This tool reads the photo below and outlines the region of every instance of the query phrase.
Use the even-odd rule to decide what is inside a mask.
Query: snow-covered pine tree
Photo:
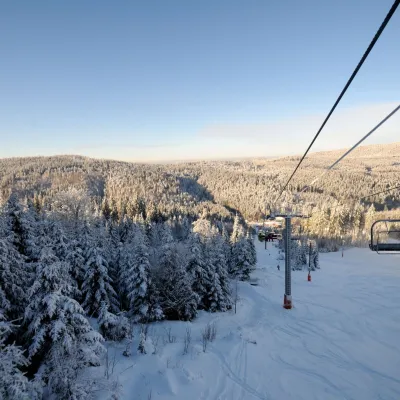
[[[73,239],[69,245],[68,252],[64,260],[70,265],[70,273],[76,284],[79,290],[81,290],[85,274],[85,259],[83,255],[83,251],[77,239]],[[80,298],[75,298],[76,300],[80,300]],[[78,293],[81,295],[81,292]]]
[[[318,269],[320,268],[319,261],[319,252],[318,248],[316,244],[315,243],[312,247],[311,256],[311,263],[310,263],[312,271],[313,270]]]
[[[248,249],[250,257],[250,261],[251,267],[253,270],[256,269],[257,261],[257,255],[253,237],[249,230],[246,237],[247,239]]]
[[[44,248],[37,269],[37,275],[33,285],[29,291],[29,303],[25,311],[24,325],[29,339],[29,356],[32,361],[32,369],[37,370],[41,362],[47,362],[51,359],[53,350],[57,349],[58,355],[62,354],[66,357],[73,354],[77,345],[79,356],[75,361],[77,369],[90,365],[99,365],[98,357],[103,350],[101,343],[102,339],[101,335],[93,331],[84,315],[84,310],[72,297],[77,289],[73,283],[69,273],[69,264],[59,261],[50,248]],[[44,376],[50,376],[53,370],[49,364]]]
[[[40,258],[42,249],[46,247],[52,247],[52,237],[51,233],[52,229],[52,223],[42,215],[39,219],[37,228],[36,232],[36,236],[37,250],[35,255],[35,259],[37,262]]]
[[[121,242],[119,246],[118,267],[118,271],[119,275],[118,278],[119,298],[120,306],[121,310],[128,311],[130,308],[130,303],[128,298],[128,294],[131,288],[132,273],[134,266],[134,256],[131,243],[127,243],[123,244]]]
[[[153,249],[155,249],[161,246],[161,236],[162,224],[154,222],[151,222],[147,224],[147,235],[150,247]]]
[[[143,219],[146,219],[146,202],[144,198],[142,197],[137,197],[136,202],[136,211],[137,209],[136,215],[141,215]]]
[[[20,214],[21,234],[22,253],[25,257],[27,264],[33,263],[37,260],[40,254],[40,250],[38,247],[37,232],[39,228],[40,219],[34,206],[32,200],[27,199],[27,206],[24,212]],[[28,268],[32,270],[35,268],[33,264],[32,267],[28,266]]]
[[[250,254],[247,254],[247,245],[246,241],[245,234],[243,227],[240,223],[240,219],[238,215],[236,215],[234,221],[233,229],[230,240],[231,248],[231,255],[229,263],[229,274],[242,280],[242,270],[248,267],[250,268],[251,262],[245,266],[244,263],[245,258],[251,261],[250,258],[251,258]]]
[[[291,267],[293,271],[296,270],[300,270],[302,269],[301,258],[300,253],[301,255],[301,249],[297,240],[292,240],[291,243],[290,251],[291,263]]]
[[[110,206],[106,197],[104,197],[101,204],[101,210],[102,214],[107,221],[110,219],[111,215],[111,210]]]
[[[27,289],[32,284],[35,267],[35,263],[38,253],[37,241],[35,235],[37,228],[37,216],[33,207],[29,208],[25,211],[20,203],[16,194],[12,194],[2,209],[0,220],[0,240],[3,240],[7,248],[6,254],[0,255],[0,262],[6,262],[7,258],[11,262],[13,266],[0,265],[0,274],[1,276],[1,270],[14,271],[15,274],[20,276],[23,281],[14,280],[9,280],[6,284],[9,288],[14,284],[18,285],[23,284]],[[12,308],[18,307],[18,303],[12,303]],[[21,296],[20,302],[26,297]],[[3,287],[6,293],[9,291]],[[2,278],[0,277],[0,286]]]
[[[193,232],[189,236],[187,243],[188,252],[189,252],[186,270],[191,281],[192,290],[197,294],[200,300],[198,307],[200,309],[207,309],[208,295],[211,276],[209,269],[210,265],[206,261],[203,249],[203,245],[200,238],[200,234]]]
[[[236,277],[241,280],[249,280],[251,270],[254,268],[254,255],[251,248],[250,248],[248,240],[245,235],[243,227],[240,225],[238,216],[235,217],[233,231],[231,237],[231,244],[232,248],[230,261],[229,266],[229,273],[234,277]]]
[[[7,337],[11,334],[12,328],[11,324],[4,320],[0,310],[0,399],[17,400],[38,400],[42,398],[41,393],[41,388],[37,382],[28,380],[26,376],[21,372],[20,368],[27,367],[29,363],[23,353],[23,349],[13,344],[6,344]]]
[[[31,284],[32,280],[31,274],[27,271],[24,257],[19,253],[12,243],[6,239],[0,239],[0,290],[4,299],[2,304],[7,304],[8,306],[4,308],[5,313],[9,320],[15,320],[22,317],[27,303],[27,298],[26,293]]]
[[[191,289],[191,281],[184,267],[177,248],[174,243],[167,243],[163,246],[159,264],[158,277],[157,284],[160,294],[161,305],[166,318],[172,320],[192,320],[197,314],[197,306],[199,302],[199,296]]]
[[[119,215],[117,206],[116,202],[113,197],[110,204],[111,212],[110,217],[112,222],[115,223],[117,223],[119,220]]]
[[[301,241],[300,243],[296,243],[295,248],[296,253],[295,254],[294,264],[294,268],[298,270],[301,270],[307,266],[307,252],[308,250],[306,244],[305,246],[305,242]]]
[[[170,226],[167,221],[162,224],[162,228],[160,232],[160,245],[163,246],[173,243],[174,240],[172,234]]]
[[[210,221],[204,218],[201,218],[191,224],[193,225],[193,233],[197,233],[204,242],[211,236],[211,225]]]
[[[228,270],[229,272],[229,265],[231,257],[232,250],[231,247],[230,238],[225,226],[226,225],[222,223],[222,227],[221,236],[223,240],[223,249],[225,256],[227,264]]]
[[[224,240],[224,241],[229,242],[230,240],[230,238],[227,230],[226,229],[225,224],[221,221],[222,228],[221,233],[221,235]]]
[[[143,234],[146,232],[146,224],[145,220],[143,216],[143,214],[138,214],[135,218],[135,226],[141,230]]]
[[[107,263],[109,278],[110,276],[112,286],[117,295],[120,296],[118,282],[119,284],[119,266],[116,258],[118,254],[118,247],[115,249],[114,244],[111,240],[110,232],[107,226],[102,226],[97,229],[98,232],[97,247],[101,249],[102,254],[105,259]]]
[[[26,250],[26,246],[25,241],[27,232],[26,231],[25,221],[23,208],[19,201],[18,196],[14,193],[12,193],[5,204],[2,210],[3,226],[5,229],[7,237],[10,242],[20,254],[25,256]]]
[[[210,277],[208,286],[207,305],[207,309],[212,312],[219,311],[225,311],[231,308],[232,303],[230,286],[227,269],[227,261],[223,249],[224,241],[215,228],[213,231],[213,236],[208,240],[206,248],[207,250],[207,262],[209,265],[209,269],[208,267]]]
[[[157,291],[151,276],[148,249],[145,242],[145,235],[140,228],[135,235],[133,246],[126,258],[127,262],[126,268],[122,277],[125,285],[126,295],[129,305],[130,314],[135,322],[146,323],[153,321],[163,319],[163,313],[160,305],[158,299]]]
[[[252,256],[249,250],[248,242],[245,236],[241,236],[241,238],[237,241],[233,247],[232,251],[231,266],[231,274],[239,279],[243,281],[249,280],[251,271],[253,270],[253,261]]]
[[[228,265],[229,259],[226,254],[224,250],[226,243],[224,239],[221,235],[215,234],[213,237],[213,252],[210,254],[213,259],[213,263],[215,266],[215,271],[219,278],[219,282],[221,289],[222,294],[221,301],[217,308],[220,311],[225,311],[231,309],[233,303],[231,289],[231,285],[228,274]]]
[[[245,236],[243,226],[241,225],[239,215],[238,217],[237,213],[234,219],[233,230],[230,239],[231,245],[234,246],[241,238]]]
[[[125,216],[122,222],[120,223],[119,228],[119,235],[121,242],[125,243],[126,241],[131,240],[132,233],[133,227],[133,223],[131,219],[129,217]]]
[[[187,216],[186,215],[179,219],[180,226],[179,239],[182,241],[186,241],[188,238],[190,234],[191,230],[191,224]]]
[[[88,259],[86,263],[86,268],[84,280],[82,287],[82,291],[83,301],[82,305],[88,315],[97,317],[100,309],[101,303],[104,302],[109,305],[111,312],[117,312],[119,309],[119,303],[115,292],[112,286],[112,281],[108,274],[108,267],[107,262],[102,253],[102,249],[98,247],[93,247],[88,254]]]
[[[90,251],[93,247],[95,243],[95,237],[92,229],[88,221],[85,220],[81,226],[77,234],[77,238],[79,246],[82,250],[81,255],[84,257],[85,263],[89,260]]]
[[[70,252],[69,245],[69,241],[65,234],[65,233],[62,227],[59,223],[56,222],[52,224],[51,234],[52,246],[55,256],[61,261],[65,261]]]
[[[122,289],[120,282],[121,273],[119,263],[120,265],[120,260],[122,244],[120,237],[119,230],[117,226],[109,222],[107,228],[107,242],[109,262],[109,275],[113,280],[114,288],[116,291],[118,296],[121,298],[122,293],[119,293]]]
[[[6,316],[9,310],[11,305],[8,299],[7,298],[5,293],[0,284],[0,321],[2,321],[6,319]]]

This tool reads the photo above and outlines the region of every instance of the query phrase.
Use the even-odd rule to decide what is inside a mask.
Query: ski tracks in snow
[[[242,338],[240,343],[235,347],[235,351],[232,351],[232,356],[228,360],[217,348],[213,347],[213,354],[217,357],[223,372],[224,377],[228,379],[231,383],[229,389],[225,378],[225,387],[214,396],[214,400],[239,400],[255,398],[262,400],[269,400],[269,396],[259,393],[257,390],[247,383],[248,373],[247,341]]]

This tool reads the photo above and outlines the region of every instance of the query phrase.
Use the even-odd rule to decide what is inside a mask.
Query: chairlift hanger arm
[[[310,216],[299,214],[278,214],[274,217],[280,217],[284,218],[288,217],[295,218],[310,218]]]
[[[385,253],[391,252],[390,254],[399,254],[400,252],[400,243],[382,243],[376,242],[378,243],[374,244],[374,227],[379,223],[385,222],[386,224],[387,222],[394,223],[400,223],[400,219],[382,219],[374,222],[371,226],[371,240],[369,246],[372,251],[376,251],[378,254],[382,254],[379,252],[387,252]],[[394,232],[398,232],[398,230],[391,230],[393,231],[388,230],[387,233]]]

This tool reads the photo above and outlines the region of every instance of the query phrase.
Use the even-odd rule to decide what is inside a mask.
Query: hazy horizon
[[[207,158],[192,158],[173,160],[175,159],[167,159],[154,161],[150,160],[149,161],[143,160],[125,160],[116,158],[98,157],[93,157],[85,154],[63,153],[53,153],[55,154],[43,155],[39,154],[35,155],[23,156],[0,157],[0,160],[4,159],[38,157],[38,158],[55,157],[79,157],[96,159],[100,160],[119,161],[131,163],[150,164],[167,164],[184,163],[208,161],[238,161],[262,159],[269,160],[291,157],[301,157],[303,153],[295,153],[266,156],[255,156],[233,157]],[[340,147],[332,148],[328,150],[311,150],[308,155],[308,157],[319,153],[326,152],[344,151],[348,148]],[[395,142],[367,144],[359,146],[359,150],[366,147],[385,145],[391,145],[400,144],[400,141],[393,141]]]

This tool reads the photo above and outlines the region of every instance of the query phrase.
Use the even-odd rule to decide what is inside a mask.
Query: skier
[[[278,263],[277,268],[279,272],[280,270],[280,265]]]

